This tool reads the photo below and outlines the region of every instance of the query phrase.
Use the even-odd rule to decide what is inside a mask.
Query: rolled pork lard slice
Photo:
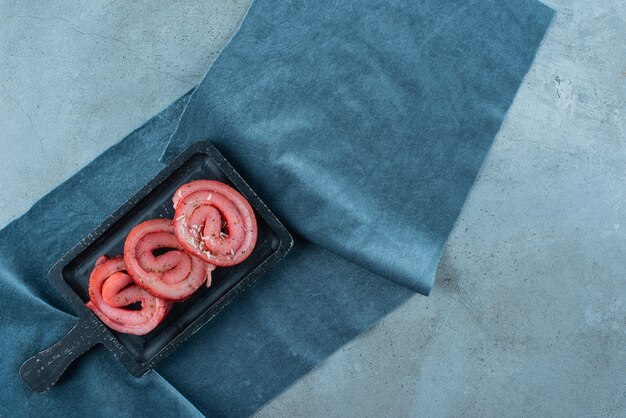
[[[215,266],[207,263],[195,256],[186,252],[176,238],[172,219],[154,219],[142,223],[133,228],[127,236],[124,247],[124,259],[129,273],[136,284],[155,296],[166,300],[181,301],[187,298],[206,282],[209,287],[211,283],[211,273]],[[156,251],[165,251],[157,256]]]
[[[254,248],[257,238],[257,225],[254,212],[248,201],[237,191],[231,187],[218,181],[210,180],[196,180],[182,186],[174,193],[173,202],[175,210],[174,221],[174,226],[176,237],[186,251],[197,256],[208,263],[218,266],[232,266],[240,263],[248,257]]]
[[[106,326],[114,330],[127,334],[142,335],[149,333],[163,320],[171,306],[171,302],[155,297],[136,285],[127,273],[123,256],[118,256],[111,258],[102,255],[96,262],[95,267],[90,276],[89,287],[90,301],[86,304]],[[132,310],[125,307],[138,302],[142,305],[139,310]]]

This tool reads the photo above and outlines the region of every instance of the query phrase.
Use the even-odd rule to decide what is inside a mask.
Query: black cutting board
[[[68,301],[78,314],[79,322],[69,333],[53,346],[28,359],[20,368],[21,379],[34,391],[42,394],[53,386],[71,362],[95,345],[100,343],[106,346],[134,376],[138,377],[149,371],[162,359],[214,317],[221,309],[286,255],[294,243],[288,231],[214,146],[206,141],[195,143],[173,161],[141,190],[81,241],[52,267],[48,275],[49,280]],[[114,256],[122,253],[126,236],[133,227],[148,219],[173,217],[172,195],[182,185],[196,179],[208,179],[221,181],[235,188],[249,201],[255,212],[258,226],[258,239],[252,254],[241,264],[230,267],[219,267],[212,274],[212,285],[208,288],[203,286],[184,302],[176,303],[161,324],[148,334],[140,336],[121,333],[110,329],[87,307],[89,277],[97,258],[102,255]]]

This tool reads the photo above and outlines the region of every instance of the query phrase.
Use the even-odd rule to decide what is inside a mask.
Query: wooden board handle
[[[59,341],[52,346],[30,358],[23,363],[19,371],[21,378],[30,389],[38,393],[45,393],[54,385],[63,373],[72,362],[100,341],[100,335],[88,326],[88,322],[80,319],[79,322]]]

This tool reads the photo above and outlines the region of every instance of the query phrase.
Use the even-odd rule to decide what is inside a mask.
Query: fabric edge
[[[195,86],[191,91],[191,93],[181,112],[173,132],[167,141],[163,151],[159,158],[159,162],[166,164],[178,155],[183,150],[176,150],[173,143],[173,139],[177,135],[181,121],[187,110],[188,105],[195,95],[196,89]],[[209,74],[211,69],[220,58],[224,50],[228,47],[239,32],[251,9],[257,2],[253,0],[250,3],[238,25],[230,38],[224,46],[219,52],[216,57],[207,69],[202,79],[198,85],[202,84]]]

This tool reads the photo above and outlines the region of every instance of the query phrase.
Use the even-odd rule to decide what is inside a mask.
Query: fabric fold
[[[136,380],[104,347],[96,348],[78,360],[55,387],[44,396],[31,392],[19,379],[18,370],[24,360],[54,343],[76,323],[70,307],[47,280],[47,272],[54,262],[122,204],[164,167],[157,159],[175,127],[187,99],[187,94],[100,156],[74,176],[40,200],[24,215],[0,231],[0,277],[5,286],[0,311],[1,349],[6,355],[0,373],[0,381],[7,382],[0,394],[0,415],[13,416],[15,411],[38,415],[72,404],[79,415],[92,414],[103,416],[134,414],[146,417],[163,410],[169,416],[194,416],[198,411],[208,416],[245,416],[251,414],[347,342],[361,333],[412,295],[410,291],[385,280],[299,237],[289,256],[219,314],[219,321],[213,321],[188,340],[171,356],[161,362],[155,372]],[[47,248],[47,253],[33,258],[33,248]]]
[[[291,229],[311,241],[379,275],[426,295],[430,292],[443,246],[494,138],[553,15],[553,10],[533,0],[506,2],[497,0],[396,2],[365,0],[350,2],[293,0],[279,3],[256,0],[249,10],[247,18],[192,96],[163,157],[167,161],[195,140],[210,139],[224,152]]]

